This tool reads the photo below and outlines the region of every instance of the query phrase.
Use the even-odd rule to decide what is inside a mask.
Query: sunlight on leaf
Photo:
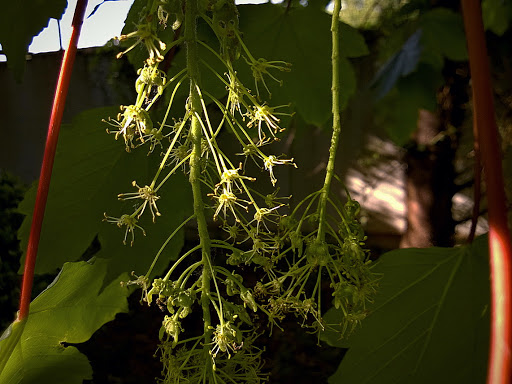
[[[128,274],[122,275],[102,290],[103,281],[107,271],[107,260],[97,259],[91,262],[66,263],[54,282],[31,303],[29,316],[21,338],[0,376],[0,383],[5,384],[58,383],[79,384],[85,379],[92,379],[92,369],[86,356],[80,353],[76,347],[67,345],[86,342],[95,331],[105,323],[114,319],[116,313],[128,311],[128,289],[121,286],[119,282],[128,280]],[[10,339],[0,341],[0,348]]]

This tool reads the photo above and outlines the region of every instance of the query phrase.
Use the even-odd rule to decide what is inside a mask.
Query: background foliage
[[[21,254],[16,233],[23,220],[23,216],[16,211],[17,204],[22,200],[26,188],[17,178],[5,172],[0,172],[0,248],[1,252],[0,267],[0,306],[2,309],[0,320],[0,326],[3,330],[9,325],[12,320],[12,315],[17,309],[19,298],[19,277],[17,271]]]

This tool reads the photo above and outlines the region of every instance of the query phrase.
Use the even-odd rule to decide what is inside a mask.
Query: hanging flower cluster
[[[268,78],[281,85],[276,73],[291,71],[290,63],[254,58],[244,43],[238,27],[238,12],[233,0],[186,1],[182,0],[148,0],[135,31],[118,37],[134,43],[117,56],[122,57],[139,45],[146,46],[148,57],[139,70],[135,86],[137,97],[134,104],[122,107],[117,118],[108,120],[116,140],[122,138],[127,152],[145,146],[151,154],[158,145],[162,150],[162,158],[153,179],[146,183],[133,182],[134,191],[119,194],[117,198],[136,202],[133,212],[124,214],[117,218],[105,215],[105,220],[125,229],[124,243],[130,235],[132,245],[136,228],[145,233],[137,221],[149,211],[154,222],[162,213],[156,205],[163,197],[159,190],[177,171],[189,174],[194,200],[194,214],[173,231],[169,240],[189,221],[197,221],[199,243],[179,257],[164,276],[150,281],[149,277],[162,249],[145,275],[132,282],[142,286],[146,303],[157,303],[166,313],[160,331],[164,382],[253,383],[264,381],[267,377],[262,371],[262,351],[255,346],[258,335],[251,314],[266,315],[271,328],[289,314],[297,315],[301,324],[319,333],[329,326],[323,321],[322,283],[326,278],[331,288],[333,305],[346,315],[340,321],[343,332],[351,332],[365,316],[365,306],[375,291],[376,280],[369,267],[368,255],[364,248],[365,237],[357,218],[357,203],[349,198],[345,205],[330,198],[324,189],[310,195],[293,209],[289,209],[289,196],[279,196],[277,168],[284,166],[297,167],[293,159],[285,155],[267,152],[268,145],[279,140],[284,130],[283,119],[291,117],[290,105],[271,106]],[[171,77],[158,67],[171,47],[181,45],[187,52],[187,66]],[[254,189],[255,175],[249,174],[246,166],[248,158],[268,174],[272,193],[264,194]],[[181,116],[170,123],[170,111],[182,83],[188,83],[189,95]],[[200,73],[218,80],[225,88],[225,97],[220,99],[199,85]],[[218,40],[215,48],[197,38],[196,28],[197,19],[203,19]],[[201,310],[204,324],[202,335],[189,336],[186,321],[196,310]],[[227,129],[240,148],[238,155],[228,156],[224,150],[218,134]],[[247,64],[254,79],[255,95],[243,82],[234,68],[241,55],[241,65]],[[166,112],[161,122],[153,122],[151,110],[165,93],[169,94]],[[252,287],[239,272],[247,266],[255,267],[262,278]],[[212,237],[206,228],[207,217],[226,233],[224,237]],[[171,41],[164,40],[159,33],[171,23],[174,33]],[[219,62],[214,65],[202,59],[202,53],[213,54]],[[328,216],[320,207],[325,198],[334,213]],[[224,261],[212,258],[213,250],[226,254]],[[216,108],[221,118],[210,118],[212,108]],[[267,99],[260,90],[259,83],[267,92]],[[221,74],[216,69],[219,64],[224,68]]]

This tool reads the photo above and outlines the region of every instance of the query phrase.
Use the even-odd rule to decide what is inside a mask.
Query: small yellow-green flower
[[[155,222],[155,216],[161,216],[161,215],[155,202],[160,199],[153,187],[147,185],[141,188],[134,180],[131,184],[139,190],[137,192],[133,192],[121,194],[118,195],[119,200],[138,199],[143,200],[143,204],[137,217],[140,218],[143,213],[148,205],[152,214],[153,222]]]
[[[153,65],[158,62],[162,61],[164,57],[161,52],[166,49],[166,44],[159,39],[156,32],[156,27],[153,22],[147,22],[138,25],[137,30],[125,35],[121,35],[115,38],[115,40],[121,41],[133,38],[137,39],[131,46],[124,51],[119,53],[116,58],[120,58],[141,43],[145,45],[149,53],[149,57],[146,61],[148,65]]]
[[[275,186],[277,179],[274,174],[273,171],[273,167],[276,165],[292,165],[296,168],[297,168],[296,164],[293,162],[294,158],[288,159],[280,159],[278,158],[274,155],[270,155],[264,159],[264,168],[269,171],[272,184]]]
[[[124,214],[119,218],[107,216],[105,212],[104,217],[104,221],[115,224],[120,228],[126,225],[125,236],[124,234],[123,244],[127,245],[126,244],[127,237],[129,232],[131,235],[131,244],[133,247],[135,233],[134,233],[135,227],[141,230],[144,236],[146,235],[145,231],[142,227],[137,224],[138,220],[134,216],[130,215]]]
[[[126,151],[130,152],[130,148],[135,148],[133,140],[138,137],[141,142],[144,143],[144,136],[150,134],[153,128],[153,124],[148,112],[146,110],[135,105],[131,105],[127,106],[121,106],[120,108],[123,112],[118,114],[117,120],[109,119],[108,123],[118,129],[114,131],[107,130],[108,133],[115,133],[115,138],[116,140],[121,136],[123,137],[126,147]]]
[[[240,221],[236,212],[236,206],[240,207],[247,211],[248,207],[241,203],[248,203],[247,201],[239,199],[235,194],[227,190],[224,186],[221,194],[211,194],[212,197],[217,200],[217,207],[213,217],[214,221],[222,210],[224,218],[226,218],[227,210],[229,209],[233,215],[236,221]]]
[[[233,193],[233,186],[235,186],[237,191],[241,191],[241,187],[237,184],[240,180],[244,180],[255,181],[256,179],[251,177],[238,174],[241,169],[241,163],[240,167],[236,169],[225,169],[221,175],[221,181],[215,186],[216,191],[220,186],[224,186],[229,193]]]
[[[156,89],[156,93],[151,102],[152,102],[162,95],[164,88],[166,84],[166,76],[163,71],[158,69],[157,64],[149,66],[147,65],[137,71],[138,76],[135,87],[137,94],[141,95],[145,94],[146,98],[150,93],[154,86]]]

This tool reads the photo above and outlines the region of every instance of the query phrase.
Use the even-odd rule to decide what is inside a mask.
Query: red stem
[[[474,144],[474,179],[473,198],[474,202],[472,214],[472,218],[470,232],[468,236],[468,243],[472,243],[474,239],[478,222],[478,219],[480,215],[481,186],[481,177],[482,179],[481,170],[482,164],[479,145],[478,140],[478,131],[477,122],[476,111],[477,110],[473,109],[473,122]],[[473,101],[475,98],[474,93],[473,95]]]
[[[489,247],[491,278],[491,322],[490,349],[487,384],[502,384],[511,383],[511,373],[512,319],[511,271],[512,249],[506,214],[506,199],[503,178],[501,154],[494,112],[493,97],[490,81],[490,72],[481,12],[480,0],[461,0],[468,46],[470,68],[472,75],[473,92],[478,140],[486,181],[488,202],[489,236]]]
[[[68,48],[64,54],[54,99],[40,176],[27,249],[21,292],[20,305],[18,315],[18,322],[28,317],[31,295],[37,253],[44,214],[50,183],[53,165],[61,122],[70,81],[73,65],[77,49],[77,44],[87,4],[87,0],[78,0],[72,24],[72,32]]]

